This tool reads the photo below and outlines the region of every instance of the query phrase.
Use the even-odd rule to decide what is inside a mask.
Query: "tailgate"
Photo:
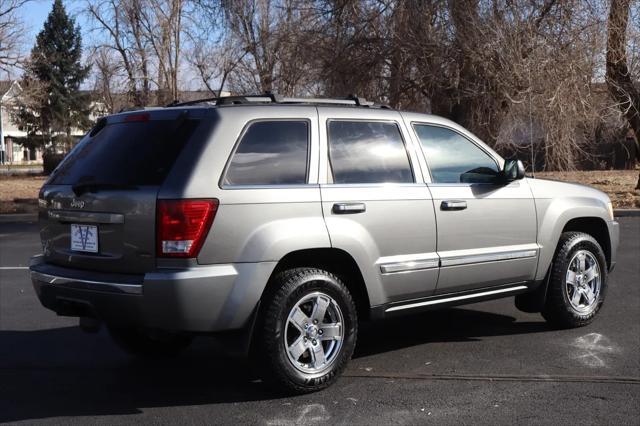
[[[45,261],[58,265],[80,269],[119,273],[144,273],[155,269],[156,235],[156,202],[158,191],[185,145],[189,142],[201,120],[191,119],[184,113],[172,116],[143,112],[112,117],[102,120],[69,154],[54,172],[41,191],[39,216]]]
[[[141,187],[134,191],[114,190],[83,194],[80,198],[74,194],[70,186],[51,186],[43,189],[42,197],[49,207],[40,211],[40,224],[44,255],[47,262],[62,266],[106,272],[133,273],[143,273],[155,269],[155,210],[158,187]],[[72,237],[72,230],[76,233]]]

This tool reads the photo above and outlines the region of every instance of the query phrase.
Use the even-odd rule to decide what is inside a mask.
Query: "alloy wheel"
[[[319,374],[329,368],[336,359],[341,350],[344,337],[344,322],[342,312],[337,302],[330,296],[322,292],[313,292],[305,296],[295,303],[286,320],[284,339],[285,348],[289,360],[296,369],[308,374]]]

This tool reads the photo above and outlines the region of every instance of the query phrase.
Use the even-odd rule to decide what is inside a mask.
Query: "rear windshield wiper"
[[[111,190],[123,189],[132,190],[136,190],[139,188],[133,184],[120,183],[100,182],[92,181],[87,181],[83,182],[79,182],[71,186],[75,195],[79,196],[87,192],[94,192],[98,190],[104,189]]]

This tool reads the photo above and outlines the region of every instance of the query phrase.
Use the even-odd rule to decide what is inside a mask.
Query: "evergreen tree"
[[[82,44],[80,28],[67,13],[61,0],[55,0],[41,32],[37,35],[36,43],[31,52],[31,57],[27,62],[22,84],[24,93],[16,111],[17,120],[27,132],[30,145],[43,145],[50,142],[56,145],[62,138],[66,145],[71,139],[72,128],[87,129],[90,125],[90,100],[88,95],[80,91],[80,86],[89,74],[90,66],[82,65]]]

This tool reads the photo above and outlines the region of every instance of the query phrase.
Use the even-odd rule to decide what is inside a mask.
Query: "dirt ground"
[[[640,190],[634,190],[637,183],[639,170],[619,170],[607,171],[603,170],[587,171],[563,172],[544,172],[536,173],[536,177],[546,179],[550,179],[585,184],[596,188],[608,194],[612,201],[614,208],[640,208]]]
[[[626,171],[590,171],[568,172],[542,172],[536,173],[536,177],[541,178],[581,183],[595,187],[607,193],[611,198],[615,208],[640,208],[640,190],[634,190],[638,177],[638,170],[628,170]],[[28,213],[37,211],[37,193],[47,177],[40,176],[0,176],[0,214],[7,213]]]
[[[37,211],[37,198],[39,190],[47,178],[42,176],[0,176],[0,214],[11,213],[29,213]]]

